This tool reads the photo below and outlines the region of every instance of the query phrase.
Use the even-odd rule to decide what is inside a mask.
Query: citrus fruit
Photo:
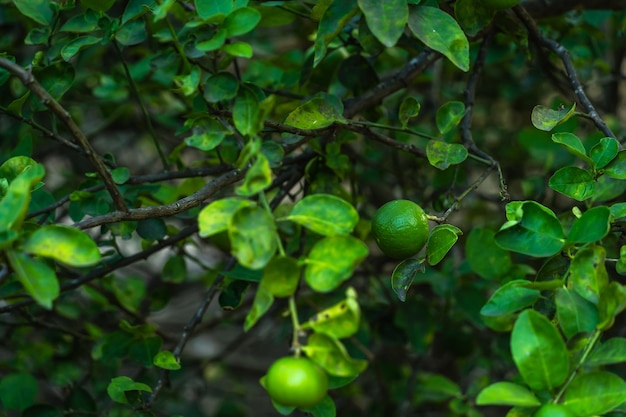
[[[429,229],[427,216],[421,207],[412,201],[406,200],[394,200],[386,203],[378,209],[374,216],[372,223],[372,232],[376,242],[380,249],[388,256],[398,259],[404,259],[414,255],[422,249],[427,241],[429,234]]]
[[[283,406],[306,407],[310,407],[314,406],[323,400],[327,393],[328,387],[328,378],[323,369],[309,359],[301,357],[288,356],[276,360],[270,367],[265,377],[264,385],[270,396],[275,402]]]
[[[516,5],[521,1],[519,0],[482,0],[483,4],[488,7],[490,7],[497,10],[503,10],[514,7]]]
[[[560,404],[546,404],[541,406],[537,412],[532,417],[574,417],[574,414],[566,407]]]

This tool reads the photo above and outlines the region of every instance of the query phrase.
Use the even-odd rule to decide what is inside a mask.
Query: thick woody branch
[[[122,212],[126,212],[128,209],[121,193],[114,182],[103,161],[91,145],[84,134],[66,109],[63,108],[41,85],[35,78],[31,72],[24,69],[20,66],[5,58],[0,57],[0,66],[8,71],[15,76],[33,93],[42,100],[43,104],[51,110],[66,126],[102,180],[114,203],[117,209]]]

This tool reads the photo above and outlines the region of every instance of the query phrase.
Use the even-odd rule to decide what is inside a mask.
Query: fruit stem
[[[300,324],[298,318],[297,309],[294,295],[289,296],[289,309],[292,320],[293,331],[292,348],[296,357],[299,357],[301,352],[300,353],[301,348],[299,338],[299,334],[301,330]]]

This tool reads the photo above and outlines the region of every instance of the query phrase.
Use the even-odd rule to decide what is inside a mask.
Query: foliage
[[[88,1],[15,0],[0,2],[0,399],[0,416],[255,416],[304,413],[318,417],[375,415],[526,416],[556,413],[581,417],[626,413],[626,381],[620,376],[626,357],[623,311],[626,307],[624,227],[626,179],[622,101],[625,12],[619,0],[568,2],[496,2],[481,0],[302,0]],[[382,255],[371,234],[371,220],[380,205],[402,198],[424,207],[431,225],[424,249],[409,259],[394,260]],[[319,404],[299,410],[272,403],[261,383],[271,363],[292,353],[315,362],[328,375],[329,393]]]

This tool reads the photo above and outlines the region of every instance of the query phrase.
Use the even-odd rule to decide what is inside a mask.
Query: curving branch
[[[102,180],[114,203],[117,209],[122,212],[129,211],[126,203],[120,191],[113,180],[105,164],[89,142],[85,135],[80,128],[72,118],[69,112],[58,103],[41,85],[35,78],[30,70],[26,70],[15,63],[3,57],[0,57],[0,67],[5,69],[18,78],[28,89],[42,100],[43,104],[47,107],[58,117],[62,120],[85,154]]]

